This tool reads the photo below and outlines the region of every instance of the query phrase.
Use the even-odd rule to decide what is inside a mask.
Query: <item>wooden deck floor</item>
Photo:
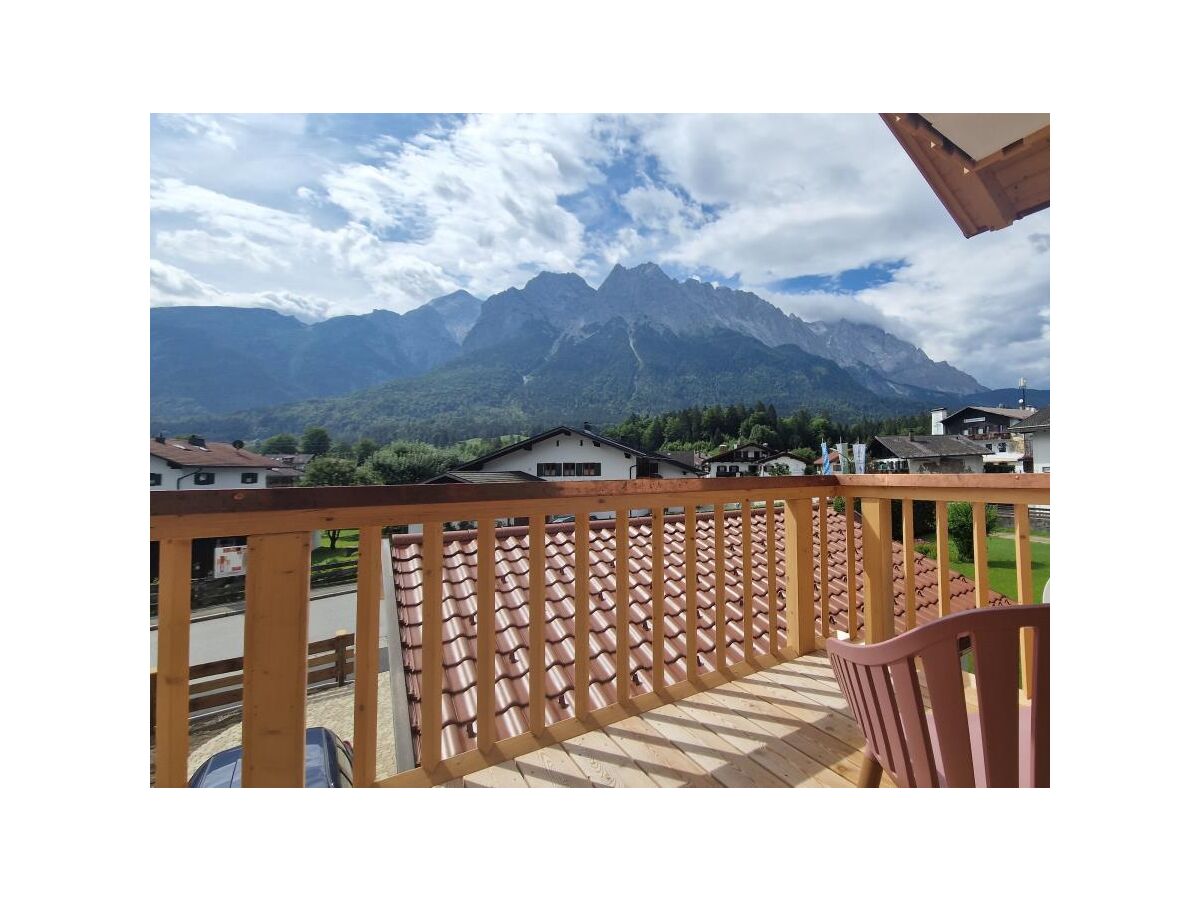
[[[859,771],[863,738],[845,703],[824,653],[814,653],[623,721],[441,785],[451,787],[852,787]],[[884,786],[894,786],[885,774]]]

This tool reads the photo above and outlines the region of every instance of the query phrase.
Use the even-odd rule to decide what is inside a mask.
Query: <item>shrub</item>
[[[930,558],[936,558],[936,548],[932,543],[921,541],[914,544],[915,552]]]
[[[973,511],[972,504],[965,502],[953,502],[948,505],[948,535],[956,550],[959,559],[963,561],[973,561]],[[995,507],[988,504],[985,508],[985,530],[989,534],[994,530],[997,518]]]

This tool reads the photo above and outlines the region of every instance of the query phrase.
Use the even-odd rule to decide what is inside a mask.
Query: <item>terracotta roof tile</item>
[[[474,531],[446,533],[443,545],[442,664],[442,753],[446,758],[475,747],[476,722],[477,546]],[[528,535],[525,526],[496,530],[496,735],[502,739],[527,730],[529,672]],[[545,631],[545,720],[550,724],[571,717],[574,709],[574,524],[547,525]],[[590,522],[589,552],[591,613],[589,625],[590,709],[616,702],[615,522],[607,520]],[[421,546],[419,534],[393,538],[392,558],[414,751],[419,757],[420,675],[423,664],[421,626]],[[630,520],[628,641],[633,695],[649,691],[652,670],[651,623],[651,520]],[[686,679],[684,517],[671,515],[665,519],[665,680],[669,685]],[[713,513],[697,516],[697,551],[700,672],[710,671],[716,662]],[[726,656],[730,665],[743,659],[741,513],[727,512],[725,518],[726,570]],[[847,630],[846,518],[828,509],[830,611],[833,629]],[[754,610],[753,627],[755,654],[769,651],[765,509],[752,513]],[[918,625],[937,618],[937,563],[917,553],[915,564]],[[785,531],[781,509],[776,511],[779,644],[785,643]],[[897,631],[904,629],[903,561],[902,544],[893,543]],[[974,583],[952,572],[951,601],[955,611],[974,605]],[[861,525],[855,521],[854,534],[859,551],[856,575],[860,626],[862,621]],[[814,592],[813,623],[819,618],[819,583]],[[1010,600],[992,591],[992,604],[1007,604]],[[819,578],[818,551],[814,548],[814,570]]]

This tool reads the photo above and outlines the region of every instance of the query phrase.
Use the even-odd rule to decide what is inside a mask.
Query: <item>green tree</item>
[[[353,450],[353,457],[359,465],[363,464],[373,454],[380,449],[380,445],[375,441],[369,438],[364,437],[355,444]]]
[[[949,538],[954,545],[960,561],[973,561],[973,511],[972,504],[967,502],[953,502],[947,505],[947,527]],[[997,513],[994,506],[988,504],[985,508],[985,531],[990,534],[994,530],[997,519]]]
[[[301,452],[319,456],[328,452],[332,442],[327,430],[317,426],[312,426],[304,431],[300,444]]]
[[[301,484],[306,487],[325,486],[349,486],[361,483],[358,469],[352,460],[331,456],[324,456],[313,459],[306,467]],[[325,530],[329,537],[331,551],[335,550],[340,534],[340,529]]]
[[[264,440],[259,448],[259,452],[265,454],[292,454],[298,452],[299,444],[295,435],[288,433],[280,433]]]
[[[423,482],[442,474],[465,461],[464,457],[457,452],[438,448],[422,442],[408,441],[397,441],[373,454],[362,468],[362,474],[367,483],[386,484],[406,484]]]

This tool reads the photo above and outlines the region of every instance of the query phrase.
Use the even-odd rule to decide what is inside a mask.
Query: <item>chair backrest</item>
[[[1050,608],[1047,604],[979,609],[953,614],[876,645],[858,645],[830,639],[825,647],[844,695],[864,733],[869,751],[902,787],[1049,786],[1049,654]],[[978,713],[976,722],[968,719],[960,657],[960,638],[969,638],[974,660]],[[1031,706],[1023,710],[1019,698],[1020,634],[1025,628],[1032,630]],[[917,677],[916,660],[921,660],[932,716],[930,724]],[[1020,772],[1022,756],[1029,770]]]

